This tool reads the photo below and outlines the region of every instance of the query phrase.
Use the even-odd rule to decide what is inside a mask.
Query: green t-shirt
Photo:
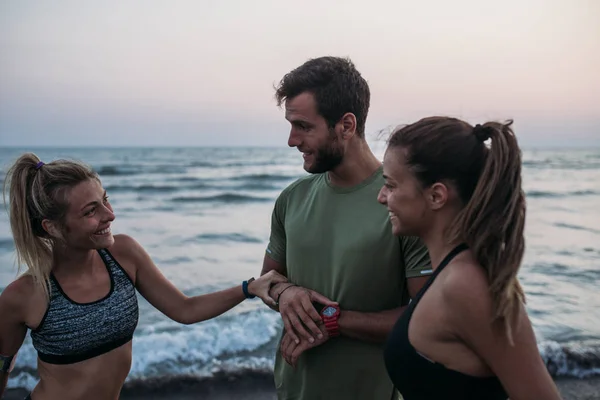
[[[267,255],[276,261],[286,265],[288,280],[302,286],[314,290],[339,303],[342,310],[374,312],[396,308],[407,303],[409,298],[406,286],[406,278],[426,275],[432,273],[426,248],[418,239],[411,237],[394,237],[387,209],[376,200],[383,183],[382,167],[360,184],[350,188],[337,188],[330,184],[326,173],[306,176],[289,185],[278,197],[273,211],[270,241],[267,250]],[[384,365],[382,345],[340,336],[309,350],[300,356],[295,370],[283,360],[278,349],[275,364],[275,381],[279,400],[353,400],[388,400],[397,397]]]

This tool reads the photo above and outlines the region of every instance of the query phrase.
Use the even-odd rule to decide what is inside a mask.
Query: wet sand
[[[276,400],[272,374],[246,372],[239,375],[222,375],[207,379],[190,378],[189,380],[179,379],[175,382],[160,381],[150,382],[129,382],[122,391],[120,399],[127,400],[161,400],[165,399],[178,400],[204,399],[209,400]],[[586,379],[560,379],[556,381],[564,400],[600,400],[600,376]],[[23,391],[9,390],[2,399],[9,400],[22,400],[27,394]]]

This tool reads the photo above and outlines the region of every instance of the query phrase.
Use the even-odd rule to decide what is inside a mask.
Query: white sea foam
[[[231,371],[248,369],[257,370],[267,370],[273,366],[273,355],[266,351],[261,353],[260,349],[276,340],[280,329],[280,318],[278,314],[269,310],[260,310],[216,319],[193,325],[185,326],[170,321],[139,329],[133,339],[133,353],[132,366],[128,379],[148,379],[160,377],[195,376],[209,376],[216,371]],[[30,390],[36,385],[37,379],[33,374],[36,368],[37,355],[28,339],[18,354],[14,372],[9,380],[8,387],[13,388],[21,387]]]

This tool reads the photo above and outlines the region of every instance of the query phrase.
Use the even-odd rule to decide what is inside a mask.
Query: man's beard
[[[318,149],[315,155],[315,160],[314,165],[309,168],[307,172],[315,174],[327,172],[332,170],[343,162],[344,153],[343,148],[339,146],[339,142],[334,132],[331,132],[330,139],[325,145]]]

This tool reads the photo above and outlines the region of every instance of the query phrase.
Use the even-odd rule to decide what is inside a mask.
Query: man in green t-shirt
[[[279,400],[354,400],[388,400],[398,397],[383,365],[382,344],[409,300],[424,284],[431,272],[427,249],[417,238],[393,236],[387,209],[377,202],[377,195],[384,183],[381,163],[371,151],[365,139],[365,125],[370,99],[369,87],[350,60],[336,57],[324,57],[310,60],[284,76],[277,89],[276,95],[279,105],[285,103],[285,116],[292,126],[287,145],[297,148],[303,154],[305,170],[311,174],[290,184],[279,196],[273,210],[270,240],[265,255],[262,274],[274,269],[288,277],[289,282],[275,285],[271,291],[285,325],[275,362],[275,382]]]

